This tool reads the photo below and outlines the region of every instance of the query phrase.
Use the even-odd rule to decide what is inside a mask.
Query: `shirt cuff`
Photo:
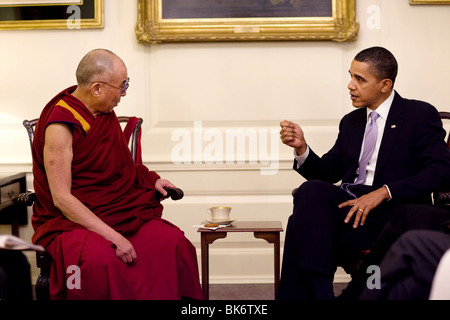
[[[389,188],[385,183],[384,188],[385,186],[389,194],[389,199],[386,201],[390,201],[392,198],[392,196]]]
[[[301,165],[305,162],[307,157],[308,157],[310,150],[308,145],[307,148],[305,152],[301,155],[298,155],[298,154],[294,148],[294,156],[297,162],[297,169],[299,169]]]

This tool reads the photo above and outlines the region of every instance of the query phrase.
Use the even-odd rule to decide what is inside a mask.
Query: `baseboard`
[[[210,260],[209,269],[209,282],[212,284],[269,284],[274,283],[274,268],[273,246],[267,244],[262,247],[244,248],[240,247],[228,248],[210,248],[209,255]],[[334,283],[345,283],[349,282],[351,278],[340,266],[335,273]],[[198,252],[197,254],[199,258],[202,254]]]
[[[233,275],[235,276],[226,276],[222,275],[220,276],[210,276],[209,280],[210,284],[237,284],[235,285],[242,284],[274,284],[274,276],[272,275],[239,276]],[[347,274],[339,267],[334,277],[334,283],[348,283],[351,279],[350,275]]]

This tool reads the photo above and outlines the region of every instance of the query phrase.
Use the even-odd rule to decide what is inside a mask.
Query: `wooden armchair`
[[[124,134],[129,143],[130,150],[134,162],[140,161],[140,140],[142,119],[134,117],[120,116],[118,118],[120,123],[125,124]],[[35,291],[37,300],[49,300],[49,289],[50,269],[52,258],[48,253],[37,252],[37,267],[41,269],[36,284],[36,289]],[[36,195],[32,190],[19,195],[17,199],[17,203],[27,206],[32,206],[37,199]],[[29,138],[30,146],[32,146],[34,135],[34,130],[38,120],[37,119],[23,121],[23,124],[27,131]],[[173,200],[178,200],[183,198],[184,194],[182,190],[178,188],[166,188],[169,197]],[[162,195],[158,193],[158,200],[161,200]]]

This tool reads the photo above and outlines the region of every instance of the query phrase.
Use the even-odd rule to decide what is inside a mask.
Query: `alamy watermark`
[[[380,267],[376,265],[369,265],[366,270],[367,274],[371,274],[367,279],[366,284],[367,288],[371,290],[374,289],[381,289],[381,274]]]
[[[368,15],[367,22],[366,20],[366,25],[369,30],[380,30],[381,28],[381,10],[380,6],[376,5],[370,5],[369,7],[368,5],[366,12]]]
[[[67,274],[71,274],[68,276],[66,280],[66,284],[67,288],[71,290],[74,289],[81,289],[81,271],[79,266],[75,265],[69,265],[67,269]]]
[[[75,5],[71,5],[67,7],[66,13],[70,15],[67,20],[66,24],[68,29],[81,29],[81,10],[79,6]]]
[[[266,129],[262,128],[258,129],[250,128],[246,129],[236,128],[226,128],[224,132],[216,128],[203,129],[203,125],[202,121],[194,121],[193,131],[183,128],[176,129],[172,132],[171,141],[179,142],[172,148],[171,155],[172,162],[177,165],[184,164],[205,164],[209,165],[218,164],[248,164],[252,165],[261,164],[260,171],[261,175],[273,175],[277,173],[279,168],[279,131],[276,129]]]

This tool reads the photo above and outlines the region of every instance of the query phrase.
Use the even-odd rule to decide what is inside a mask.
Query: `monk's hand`
[[[284,144],[293,148],[297,151],[298,155],[302,155],[307,149],[307,145],[306,141],[304,137],[303,131],[299,125],[295,123],[290,121],[285,120],[280,123],[281,128],[280,133],[280,139]]]
[[[347,207],[348,206],[352,206],[344,220],[345,223],[348,223],[353,216],[355,216],[353,227],[357,229],[358,225],[364,225],[365,222],[369,213],[372,210],[382,203],[385,200],[390,198],[389,193],[386,187],[383,187],[360,197],[356,199],[352,199],[342,203],[339,206],[339,208]]]
[[[127,264],[131,264],[135,262],[137,258],[137,255],[133,246],[129,240],[122,236],[120,236],[117,241],[116,240],[113,244],[117,257],[123,262]]]
[[[167,187],[171,188],[175,188],[177,187],[170,182],[170,181],[163,179],[158,179],[155,184],[155,189],[164,197],[161,199],[165,199],[166,198],[168,194],[166,190],[164,189]]]

